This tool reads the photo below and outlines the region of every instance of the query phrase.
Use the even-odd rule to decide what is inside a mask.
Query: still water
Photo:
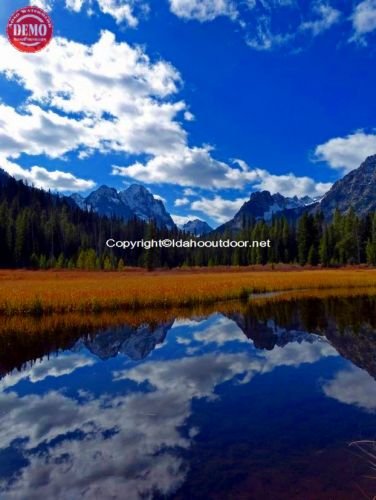
[[[178,314],[148,321],[111,322],[107,325],[85,327],[81,317],[79,326],[37,319],[32,327],[22,321],[3,327],[0,342],[0,494],[1,500],[16,499],[177,499],[349,499],[373,498],[376,493],[376,472],[371,463],[376,435],[376,297],[364,297],[336,299],[309,299],[285,303],[269,303],[255,307],[244,306]]]

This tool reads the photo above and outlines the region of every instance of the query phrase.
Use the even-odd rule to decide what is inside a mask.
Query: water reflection
[[[53,322],[55,335],[39,320],[40,335],[24,335],[14,326],[2,334],[0,360],[4,375],[0,382],[0,497],[22,499],[143,498],[359,498],[359,488],[369,496],[375,493],[373,483],[365,478],[368,464],[355,456],[348,446],[351,441],[376,438],[376,386],[375,381],[376,337],[375,298],[359,297],[350,299],[307,300],[246,306],[234,305],[221,311],[184,311],[176,318],[166,315],[141,323],[141,319],[106,318],[89,319],[94,325],[86,330],[82,323]]]

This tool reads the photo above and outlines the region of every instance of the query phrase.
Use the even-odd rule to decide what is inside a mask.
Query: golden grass
[[[257,306],[267,304],[276,304],[286,302],[294,302],[306,299],[318,299],[343,298],[349,299],[365,295],[370,296],[376,296],[376,286],[372,286],[368,287],[359,287],[310,289],[296,290],[280,291],[270,294],[255,294],[250,297],[250,305]]]
[[[30,314],[78,312],[94,312],[116,310],[138,310],[146,308],[160,308],[183,307],[208,304],[223,300],[247,299],[249,294],[278,291],[316,290],[368,288],[376,287],[376,269],[299,270],[285,271],[278,270],[261,272],[244,269],[230,270],[232,269],[207,271],[163,271],[150,273],[142,271],[122,272],[38,271],[0,271],[0,313],[9,315],[18,314]]]

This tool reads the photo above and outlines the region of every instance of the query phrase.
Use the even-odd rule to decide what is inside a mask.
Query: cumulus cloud
[[[189,198],[185,197],[181,198],[177,198],[174,203],[175,206],[178,207],[188,205],[190,201]]]
[[[317,160],[326,162],[331,168],[344,170],[346,172],[350,171],[358,167],[368,156],[376,154],[376,134],[368,133],[368,134],[363,131],[358,131],[345,137],[338,137],[330,139],[329,141],[316,147],[315,152],[315,156]]]
[[[214,324],[210,321],[207,327],[196,331],[192,336],[190,332],[190,338],[205,345],[214,345],[218,347],[223,347],[226,343],[235,341],[243,343],[249,343],[249,340],[238,326],[231,320],[223,316],[216,317]]]
[[[292,338],[297,338],[298,333],[305,335],[304,340],[292,341],[282,347],[275,346],[272,351],[256,351],[254,356],[249,361],[249,371],[255,373],[266,373],[272,371],[277,367],[282,366],[290,366],[297,367],[304,363],[314,363],[322,358],[335,356],[339,356],[337,352],[328,342],[325,338],[305,332],[299,332],[295,330],[287,330],[268,320],[268,328],[273,328],[275,335],[288,334],[292,333]],[[193,345],[196,343],[216,349],[223,346],[227,343],[236,341],[237,342],[249,344],[251,341],[234,321],[220,314],[215,314],[210,317],[197,323],[190,320],[176,321],[173,328],[178,328],[181,326],[188,327],[189,331],[178,337],[178,342],[186,346]]]
[[[299,177],[292,173],[281,175],[275,175],[271,174],[266,171],[263,171],[259,178],[258,182],[253,185],[254,189],[267,190],[273,194],[278,192],[283,195],[291,197],[295,195],[302,197],[303,196],[319,197],[324,195],[329,190],[332,185],[331,183],[316,182],[312,178],[305,176]]]
[[[156,494],[165,497],[172,495],[184,481],[189,468],[181,451],[189,450],[199,430],[190,423],[193,400],[205,399],[209,402],[219,398],[216,388],[226,382],[247,383],[254,375],[268,373],[280,366],[297,367],[304,363],[314,363],[324,357],[337,355],[336,351],[324,340],[316,338],[314,342],[290,343],[285,347],[256,353],[251,358],[249,348],[242,352],[218,352],[218,347],[235,340],[248,342],[234,323],[219,315],[204,322],[190,323],[190,334],[184,337],[189,342],[202,344],[214,350],[198,356],[187,356],[177,359],[150,360],[142,363],[125,365],[113,373],[114,393],[101,395],[80,391],[79,403],[68,394],[54,391],[26,395],[3,391],[0,395],[0,449],[6,449],[16,443],[20,466],[13,478],[2,477],[0,481],[1,499],[26,498],[32,500],[42,498],[89,498],[119,497],[134,500],[151,497]],[[60,366],[46,361],[39,370],[26,373],[35,380],[43,380],[47,375],[57,376],[68,372],[74,366],[83,366],[78,353],[70,353]],[[132,392],[121,393],[123,379],[134,382]],[[175,328],[183,325],[181,321],[175,323]],[[218,336],[214,333],[217,325]]]
[[[188,222],[197,218],[197,216],[195,215],[186,215],[186,216],[175,214],[171,214],[171,216],[177,226],[180,227],[187,223]]]
[[[85,2],[85,0],[65,0],[65,4],[68,9],[73,11],[76,12],[80,12]]]
[[[166,199],[162,196],[158,194],[153,194],[154,198],[158,200],[163,202],[164,204],[166,203]]]
[[[174,183],[184,186],[192,186],[199,185],[204,188],[218,188],[231,186],[240,188],[242,184],[242,180],[238,175],[239,170],[232,168],[224,162],[214,159],[211,154],[212,148],[207,146],[203,147],[185,147],[175,152],[171,152],[153,157],[145,164],[138,162],[126,167],[118,166],[113,166],[113,174],[128,176],[147,183]]]
[[[191,204],[191,208],[205,214],[209,214],[213,219],[219,223],[223,223],[230,219],[237,212],[247,199],[248,198],[238,198],[234,200],[225,199],[218,195],[213,198],[205,198],[203,197],[198,200],[196,200]]]
[[[259,190],[269,190],[272,194],[279,193],[287,197],[298,196],[322,197],[329,189],[333,185],[330,183],[315,182],[312,178],[307,177],[298,177],[291,173],[284,175],[273,175],[264,170],[257,169],[245,172],[245,183],[248,179],[252,179],[252,189]],[[250,197],[239,197],[235,199],[227,199],[219,195],[216,195],[210,198],[202,196],[190,204],[190,208],[205,214],[210,214],[211,217],[219,223],[223,223],[233,216]]]
[[[50,12],[52,9],[53,0],[30,0],[30,5],[32,5],[40,8],[48,12]]]
[[[1,422],[0,443],[2,448],[7,448],[14,439],[21,438],[23,443],[17,452],[27,455],[27,465],[8,483],[2,479],[0,483],[1,498],[26,498],[33,500],[40,498],[84,498],[125,497],[130,500],[149,498],[157,490],[163,497],[174,491],[183,482],[186,471],[183,460],[174,453],[173,447],[187,448],[191,441],[181,436],[178,427],[184,423],[190,405],[181,407],[181,401],[174,401],[169,394],[156,393],[148,394],[136,393],[129,396],[112,397],[105,395],[96,399],[90,394],[79,405],[75,400],[53,391],[42,396],[33,394],[21,398],[14,393],[0,394],[0,403],[12,425],[9,433],[5,421]],[[39,446],[44,448],[43,454],[32,450]],[[151,414],[150,407],[157,413]]]
[[[115,381],[126,379],[141,383],[147,379],[152,390],[145,392],[135,390],[132,394],[114,396],[106,394],[96,398],[88,392],[80,403],[62,394],[52,391],[44,395],[17,396],[14,392],[0,394],[0,403],[4,411],[0,416],[0,447],[6,449],[16,438],[21,441],[17,453],[27,455],[27,463],[9,482],[2,480],[0,486],[2,498],[77,498],[125,497],[131,500],[150,498],[157,492],[162,496],[167,496],[175,491],[184,480],[188,468],[183,459],[177,455],[176,449],[188,449],[197,430],[190,426],[184,436],[181,430],[189,418],[193,399],[215,399],[215,386],[247,372],[249,358],[245,353],[224,355],[210,354],[204,356],[144,363],[126,370],[115,372],[114,377]],[[13,422],[11,428],[5,424],[5,420]],[[43,447],[43,453],[36,451],[37,447]],[[66,476],[69,469],[69,482]]]
[[[59,377],[70,374],[83,367],[92,366],[96,361],[92,358],[87,357],[74,353],[67,356],[63,355],[55,358],[50,358],[46,357],[41,360],[36,362],[30,366],[25,368],[21,371],[15,371],[8,374],[0,380],[0,388],[3,390],[13,387],[23,380],[28,380],[33,383],[41,381],[48,377]]]
[[[351,369],[339,371],[333,379],[324,383],[323,386],[323,390],[326,395],[342,403],[356,406],[372,413],[376,412],[376,388],[374,379],[365,371],[358,368],[352,365]]]
[[[19,165],[0,156],[0,168],[2,168],[16,179],[25,181],[29,184],[46,190],[50,189],[54,191],[65,191],[74,192],[85,191],[91,189],[96,185],[94,181],[90,180],[86,180],[75,176],[71,173],[57,170],[51,171],[39,166],[34,166],[28,169],[20,166]]]
[[[22,153],[58,158],[73,150],[81,158],[98,151],[104,154],[111,151],[129,154],[161,154],[183,148],[186,142],[186,133],[175,117],[186,108],[184,102],[171,99],[180,86],[180,75],[169,63],[162,61],[152,62],[141,48],[131,46],[126,43],[117,43],[113,34],[109,32],[102,32],[99,41],[90,46],[56,37],[42,55],[36,54],[32,59],[13,49],[4,37],[0,37],[0,49],[3,56],[0,61],[0,71],[11,81],[17,81],[30,95],[23,107],[17,110],[4,104],[0,104],[0,142],[2,157],[15,159]]]
[[[55,159],[74,152],[80,160],[96,152],[103,154],[112,153],[147,158],[144,163],[136,161],[127,166],[113,166],[112,173],[147,183],[172,183],[188,187],[198,186],[209,189],[243,189],[252,186],[279,191],[283,194],[320,194],[327,187],[308,178],[298,178],[291,174],[284,176],[273,176],[263,169],[249,168],[245,162],[230,164],[215,158],[212,146],[190,146],[187,133],[179,118],[188,112],[186,103],[175,97],[181,86],[181,75],[171,64],[162,60],[152,61],[143,48],[116,41],[114,34],[103,30],[97,42],[87,45],[56,37],[42,54],[34,54],[32,58],[13,49],[4,37],[0,36],[0,72],[10,81],[21,85],[29,94],[23,106],[17,109],[0,102],[0,128],[1,166],[39,186],[61,190],[84,190],[94,186],[93,181],[80,179],[68,172],[50,171],[41,164],[27,170],[14,161],[23,153],[29,155],[43,155]]]
[[[191,196],[196,196],[197,194],[193,189],[189,188],[185,188],[183,191],[184,196],[188,197]]]
[[[0,103],[0,142],[1,154],[11,158],[18,158],[22,152],[29,155],[45,155],[51,158],[59,158],[69,151],[76,149],[80,146],[90,141],[90,134],[91,122],[87,119],[77,120],[59,115],[52,111],[45,111],[40,106],[32,104],[26,105],[20,113],[12,107]]]
[[[364,0],[358,4],[355,8],[352,16],[352,20],[354,31],[354,35],[353,39],[364,39],[363,37],[368,34],[376,30],[376,0]]]
[[[238,12],[235,3],[231,0],[169,0],[171,12],[180,18],[192,20],[193,19],[202,22],[211,21],[218,17],[223,16],[229,17],[230,19],[234,20],[238,17]]]
[[[244,161],[235,160],[233,166],[213,158],[210,147],[206,146],[201,148],[196,147],[192,148],[187,147],[175,153],[156,156],[145,163],[137,162],[129,166],[113,166],[113,174],[131,177],[146,183],[171,183],[183,186],[197,186],[208,189],[244,189],[251,185],[256,189],[267,189],[273,192],[279,192],[287,196],[295,195],[302,196],[307,195],[322,196],[332,185],[328,183],[317,183],[309,177],[298,177],[291,173],[284,175],[274,175],[265,170],[257,168],[250,168]],[[221,199],[218,195],[213,202],[218,206]],[[195,211],[200,204],[196,201],[191,206]],[[234,201],[239,204],[239,199]]]

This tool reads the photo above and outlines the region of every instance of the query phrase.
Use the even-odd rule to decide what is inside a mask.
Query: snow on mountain
[[[160,199],[156,199],[151,192],[147,190],[144,186],[136,184],[132,184],[127,189],[120,192],[119,195],[122,201],[127,204],[136,216],[141,219],[147,221],[151,219],[155,220],[158,227],[164,227],[168,229],[173,229],[175,225],[171,217],[165,208],[163,203]]]
[[[120,217],[126,221],[134,217],[147,221],[153,219],[160,228],[174,229],[175,225],[170,215],[166,210],[162,201],[156,198],[143,186],[137,184],[133,184],[126,189],[119,192],[115,189],[104,185],[91,193],[85,198],[76,193],[70,197],[80,209],[93,210],[101,215]]]
[[[279,193],[273,194],[273,195],[268,191],[261,191],[252,193],[249,200],[243,204],[243,205],[231,220],[227,222],[218,229],[220,231],[228,230],[233,231],[237,231],[243,228],[249,221],[262,219],[269,222],[275,214],[291,210],[298,210],[315,203],[315,200],[307,196],[303,198],[293,197],[285,197]]]
[[[182,226],[182,230],[187,233],[191,234],[195,236],[202,236],[206,234],[207,234],[213,230],[206,222],[199,219],[195,219],[189,221]]]

